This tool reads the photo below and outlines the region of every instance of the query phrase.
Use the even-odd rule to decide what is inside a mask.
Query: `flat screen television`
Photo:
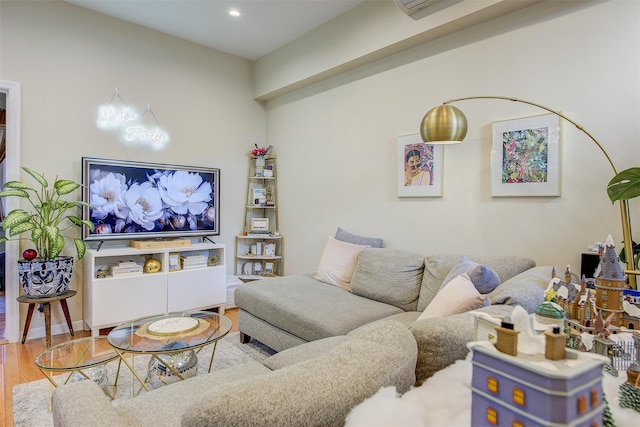
[[[220,170],[215,168],[184,166],[82,157],[82,168],[83,201],[90,204],[83,209],[83,219],[90,221],[95,225],[94,232],[85,227],[84,232],[84,240],[127,239],[219,235],[220,199]]]

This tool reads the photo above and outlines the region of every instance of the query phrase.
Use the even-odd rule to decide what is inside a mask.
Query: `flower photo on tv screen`
[[[90,220],[96,228],[90,234],[85,229],[85,239],[95,239],[151,237],[160,237],[164,235],[212,235],[219,234],[219,169],[84,158],[83,169],[84,201],[89,204],[84,213],[84,219]]]

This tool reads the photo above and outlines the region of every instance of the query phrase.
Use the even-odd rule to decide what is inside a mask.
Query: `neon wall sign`
[[[133,143],[146,144],[150,145],[154,148],[161,148],[165,145],[169,138],[168,134],[161,129],[160,128],[148,129],[143,126],[129,126],[124,131],[124,139],[128,142]]]
[[[140,115],[132,108],[127,105],[120,95],[116,88],[114,93],[108,104],[99,107],[98,112],[97,126],[101,129],[106,130],[114,130],[119,131],[122,143],[130,144],[147,145],[155,149],[161,149],[169,140],[169,136],[161,127],[149,103],[146,110]],[[146,113],[150,113],[151,118],[155,122],[155,126],[147,127],[143,120]]]
[[[137,120],[138,114],[136,113],[128,107],[117,108],[111,105],[101,106],[99,110],[98,123],[97,122],[99,128],[107,130],[122,127]]]

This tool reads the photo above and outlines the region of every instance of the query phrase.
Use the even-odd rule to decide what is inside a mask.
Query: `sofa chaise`
[[[508,316],[515,305],[520,305],[531,313],[544,299],[544,291],[551,277],[551,267],[537,267],[533,259],[515,256],[485,256],[465,257],[461,255],[425,255],[396,249],[371,248],[358,251],[348,291],[320,280],[313,275],[296,275],[271,278],[245,283],[235,290],[235,303],[239,307],[238,320],[242,340],[253,338],[278,351],[325,338],[345,335],[364,325],[383,320],[395,320],[404,324],[415,337],[418,347],[416,374],[418,385],[438,371],[465,357],[468,352],[466,343],[473,339],[473,316],[468,310],[452,315],[421,317],[441,288],[454,275],[468,273],[465,269],[480,269],[480,283],[491,273],[497,274],[499,280],[483,292],[487,297],[482,305],[469,306],[496,316]],[[441,300],[433,305],[445,305]]]

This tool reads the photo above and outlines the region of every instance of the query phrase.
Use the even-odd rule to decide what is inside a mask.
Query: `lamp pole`
[[[617,169],[610,156],[600,142],[589,132],[584,127],[560,112],[543,105],[533,102],[513,97],[493,96],[474,96],[454,99],[443,102],[443,105],[445,105],[460,101],[476,99],[498,99],[527,104],[549,112],[558,116],[574,125],[578,129],[588,136],[597,146],[606,158],[615,175],[618,173]],[[627,200],[619,200],[620,211],[622,226],[624,248],[627,260],[627,268],[624,272],[628,274],[630,286],[636,290],[636,283],[635,276],[640,274],[640,271],[636,270],[633,261],[632,237],[630,225],[628,204]]]

